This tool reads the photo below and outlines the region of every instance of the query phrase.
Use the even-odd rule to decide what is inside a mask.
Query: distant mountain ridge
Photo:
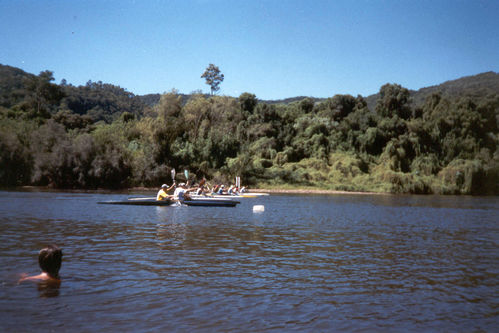
[[[492,94],[499,94],[499,73],[491,71],[475,75],[462,77],[462,78],[447,81],[438,85],[431,86],[422,88],[416,91],[414,90],[410,90],[413,108],[423,104],[427,97],[436,92],[441,92],[444,97],[455,97],[462,96],[477,97],[486,96]],[[379,94],[374,94],[365,98],[370,110],[374,111],[377,99],[379,98]]]
[[[436,92],[441,92],[444,97],[455,97],[460,96],[479,97],[491,94],[499,94],[499,73],[491,71],[475,75],[462,77],[458,79],[452,80],[436,85],[422,88],[418,90],[410,90],[413,108],[423,104],[427,97]],[[258,100],[262,103],[271,104],[288,104],[302,100],[307,97],[317,103],[321,102],[328,99],[309,96],[297,96],[283,99],[271,100]],[[152,106],[158,103],[160,98],[161,94],[148,94],[139,96],[145,104]],[[364,97],[370,110],[374,111],[377,99],[379,98],[379,94],[374,94]],[[190,95],[181,93],[184,103],[189,99]]]
[[[499,73],[490,71],[475,75],[462,77],[454,80],[450,80],[437,85],[422,88],[418,90],[410,90],[412,101],[412,106],[415,107],[422,105],[427,97],[436,92],[441,92],[444,97],[451,97],[464,96],[477,97],[486,96],[492,94],[499,94]],[[16,96],[15,91],[22,88],[24,78],[35,76],[15,67],[0,64],[0,104],[8,105],[7,96],[12,99],[12,96]],[[299,101],[305,98],[310,98],[316,103],[321,102],[328,98],[320,98],[309,96],[298,96],[289,98],[274,100],[258,100],[262,103],[271,104],[288,104]],[[159,101],[162,94],[158,94],[135,95],[145,104],[149,106],[155,106]],[[369,96],[364,97],[370,110],[374,111],[379,94],[374,94]],[[180,94],[185,105],[191,96],[190,94]]]
[[[26,72],[21,69],[14,67],[0,64],[0,106],[6,106],[17,103],[18,101],[22,100],[22,96],[17,92],[23,89],[25,79],[30,78],[35,76]]]
[[[153,106],[159,103],[161,96],[161,94],[157,93],[156,94],[152,94],[140,95],[138,96],[144,104],[145,104],[152,107]],[[182,103],[185,104],[191,96],[192,95],[179,93],[178,95],[180,95],[182,99]]]

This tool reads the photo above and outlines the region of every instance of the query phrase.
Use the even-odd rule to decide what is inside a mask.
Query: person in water
[[[169,188],[168,185],[164,184],[162,186],[160,190],[158,191],[156,200],[159,201],[166,200],[171,197],[171,196],[167,194],[168,192],[174,188],[176,184],[174,182]]]
[[[41,281],[56,282],[60,282],[59,271],[61,267],[62,259],[63,254],[61,249],[55,245],[48,245],[47,247],[40,250],[38,258],[39,265],[42,270],[40,274],[33,276],[23,276],[18,282],[27,281]]]

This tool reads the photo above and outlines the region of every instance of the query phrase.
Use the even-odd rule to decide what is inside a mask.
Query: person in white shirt
[[[181,183],[175,190],[174,195],[174,199],[179,200],[177,201],[182,202],[185,200],[190,200],[189,192],[191,192],[195,190],[194,188],[190,189],[187,188],[185,183]]]

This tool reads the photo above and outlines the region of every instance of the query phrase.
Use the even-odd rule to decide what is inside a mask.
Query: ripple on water
[[[269,331],[384,330],[451,331],[494,330],[498,325],[497,310],[499,299],[496,295],[499,282],[497,235],[498,200],[494,198],[432,197],[406,196],[274,196],[243,201],[237,208],[191,209],[187,207],[126,207],[95,205],[96,201],[124,199],[126,195],[0,192],[0,258],[5,267],[0,288],[0,328],[5,331],[34,330],[42,325],[48,329],[87,331]],[[16,285],[12,277],[21,272],[37,273],[37,250],[50,241],[63,247],[64,260],[61,272],[63,281],[56,297],[47,298],[32,284]],[[254,204],[265,204],[265,212],[256,215],[251,211]]]

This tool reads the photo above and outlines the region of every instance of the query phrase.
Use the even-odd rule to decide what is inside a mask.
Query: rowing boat
[[[195,194],[188,194],[193,198],[218,198],[229,199],[234,200],[232,199],[249,198],[256,198],[262,196],[268,196],[268,194],[266,193],[250,193],[230,194],[215,194],[209,193],[207,194],[203,194],[199,195]]]
[[[235,207],[238,203],[239,205],[240,201],[232,200],[233,199],[219,198],[209,198],[191,197],[191,199],[187,200],[185,200],[181,203],[190,206],[202,206],[223,207]]]
[[[260,196],[269,196],[269,194],[268,193],[258,192],[244,192],[239,195],[247,195],[259,197]]]
[[[98,204],[103,204],[124,205],[130,205],[151,206],[169,206],[175,202],[174,200],[163,200],[159,201],[154,198],[134,198],[130,199],[121,201],[106,201],[98,202]]]
[[[189,206],[219,207],[234,207],[241,202],[233,200],[226,198],[211,198],[209,197],[205,198],[199,197],[201,198],[191,198],[191,199],[182,201],[181,204]],[[169,206],[178,202],[177,200],[171,199],[159,201],[154,198],[131,198],[126,200],[120,201],[106,201],[98,202],[98,204],[126,205],[154,206]]]
[[[195,200],[199,200],[210,199],[210,200],[214,199],[231,200],[235,200],[243,198],[244,197],[233,195],[228,195],[208,194],[204,194],[200,195],[194,194],[189,194],[189,197]]]

